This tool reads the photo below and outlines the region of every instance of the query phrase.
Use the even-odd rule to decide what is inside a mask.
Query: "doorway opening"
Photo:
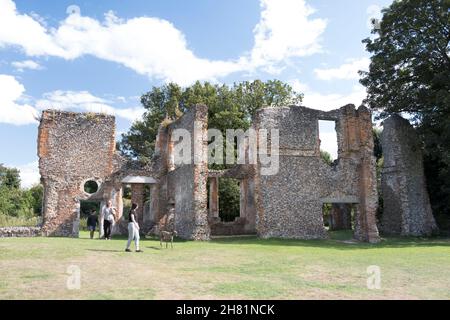
[[[331,238],[335,238],[340,240],[349,239],[353,238],[354,229],[355,225],[355,215],[356,205],[351,203],[324,203],[322,208],[324,225],[326,229],[329,233]]]
[[[97,221],[95,232],[99,238],[99,231],[100,226],[99,221],[101,205],[100,201],[87,200],[85,201],[80,201],[80,205],[79,226],[79,238],[89,238],[89,233],[90,231],[88,227],[88,217],[92,214],[96,215]]]

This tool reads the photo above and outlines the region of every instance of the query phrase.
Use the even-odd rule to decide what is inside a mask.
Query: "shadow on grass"
[[[349,250],[360,249],[400,248],[417,247],[450,247],[450,238],[444,238],[440,237],[432,238],[411,238],[413,237],[403,238],[382,238],[381,242],[374,244],[359,242],[353,239],[350,231],[347,237],[341,233],[342,234],[336,234],[330,233],[330,238],[323,240],[299,240],[274,238],[268,239],[261,239],[256,237],[237,237],[217,238],[211,241],[211,243],[227,245],[250,245],[296,247],[311,247],[327,249]]]
[[[141,237],[141,242],[142,240],[153,241],[157,241],[158,243],[160,242],[160,238],[155,236],[144,236],[146,237]],[[181,243],[190,242],[193,240],[188,240],[177,237],[174,237],[173,243]],[[162,243],[165,245],[165,242]]]
[[[450,237],[444,237],[417,238],[411,237],[383,237],[380,243],[373,244],[354,241],[352,231],[336,231],[334,232],[329,232],[329,239],[321,240],[300,240],[273,238],[269,239],[261,239],[256,236],[217,237],[212,239],[209,243],[223,245],[248,245],[269,246],[292,247],[310,247],[328,249],[344,250],[367,249],[397,248],[428,247],[450,247]],[[158,237],[151,236],[141,237],[141,242],[159,241]],[[111,241],[117,240],[124,241],[128,240],[126,236],[115,235]],[[103,239],[91,239],[83,237],[79,238],[71,238],[75,240],[106,241]],[[187,243],[192,241],[179,238],[175,238],[173,243]],[[146,248],[154,250],[161,250],[161,248],[154,246],[147,246]],[[91,251],[122,252],[114,250],[97,250],[91,249]]]
[[[144,248],[155,250],[159,250],[157,251],[162,250],[162,248],[153,246],[149,247],[148,246]]]
[[[98,252],[114,252],[118,253],[116,252],[122,253],[120,252],[125,252],[124,250],[120,250],[104,249],[86,249],[87,251]]]

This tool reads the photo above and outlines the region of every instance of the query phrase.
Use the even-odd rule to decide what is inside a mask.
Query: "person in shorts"
[[[92,239],[94,238],[94,234],[98,223],[98,219],[96,214],[96,210],[95,209],[91,211],[91,212],[87,219],[87,226],[90,233],[90,238]]]

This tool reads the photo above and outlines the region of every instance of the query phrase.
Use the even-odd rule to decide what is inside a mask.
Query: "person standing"
[[[140,237],[139,232],[140,228],[138,223],[137,221],[137,217],[136,213],[138,206],[136,203],[133,203],[129,214],[128,233],[128,239],[127,246],[125,250],[127,252],[131,252],[130,247],[132,240],[133,242],[134,239],[136,252],[142,252],[139,247],[139,243]]]
[[[95,209],[93,209],[87,219],[87,225],[88,229],[90,232],[90,239],[93,239],[97,224],[98,224],[98,220]]]
[[[107,205],[103,207],[102,212],[103,217],[104,221],[103,222],[104,232],[104,236],[105,240],[110,240],[111,238],[111,234],[112,226],[116,219],[116,210],[117,209],[112,206],[112,201],[108,199]]]

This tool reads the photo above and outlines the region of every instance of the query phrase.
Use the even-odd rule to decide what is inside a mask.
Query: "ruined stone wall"
[[[144,189],[144,184],[132,184],[131,187],[131,202],[137,204],[138,206],[136,213],[137,217],[137,221],[140,226],[144,226],[144,202],[145,198]]]
[[[258,233],[263,237],[286,237],[310,239],[326,237],[322,215],[321,199],[323,186],[327,186],[327,174],[329,170],[321,160],[318,144],[318,124],[315,112],[309,109],[298,107],[285,108],[269,108],[261,110],[258,114],[255,122],[257,130],[264,129],[279,129],[280,142],[279,159],[279,172],[274,175],[261,175],[260,164],[256,172],[258,218]]]
[[[325,112],[301,107],[267,108],[259,111],[254,121],[254,128],[258,131],[262,129],[278,129],[280,133],[279,170],[275,175],[262,175],[261,170],[263,166],[259,158],[257,165],[236,166],[224,174],[241,180],[241,216],[234,222],[229,224],[208,220],[207,202],[208,198],[207,181],[209,177],[207,158],[208,152],[207,118],[208,110],[206,106],[198,105],[193,107],[178,120],[159,129],[154,156],[151,163],[145,166],[122,159],[115,152],[115,128],[114,117],[98,114],[84,114],[54,111],[44,111],[40,125],[38,142],[39,166],[44,188],[44,235],[78,236],[80,200],[96,200],[103,204],[110,198],[122,216],[122,182],[125,175],[152,177],[151,200],[147,210],[143,210],[143,184],[133,184],[132,200],[140,204],[139,219],[146,233],[151,227],[154,233],[167,227],[168,215],[174,212],[174,224],[179,236],[185,239],[208,240],[212,230],[221,233],[253,233],[256,229],[261,237],[275,237],[308,239],[325,238],[327,234],[324,228],[322,208],[324,203],[353,204],[355,209],[355,237],[360,240],[374,242],[378,240],[378,232],[375,219],[377,197],[371,114],[366,108],[356,109],[351,105],[329,112]],[[331,120],[336,122],[339,159],[335,166],[329,166],[321,159],[318,120]],[[186,129],[191,138],[191,164],[174,164],[174,148],[178,142],[172,140],[172,135],[176,129]],[[100,187],[94,195],[83,191],[84,183],[89,180],[97,181]],[[126,220],[116,224],[115,233],[126,233]]]
[[[420,140],[415,130],[408,121],[395,114],[385,121],[381,139],[383,148],[384,162],[382,176],[383,209],[382,224],[382,231],[387,234],[407,236],[424,236],[431,235],[437,228],[432,212],[429,200],[424,173],[422,148]]]
[[[211,235],[215,236],[256,234],[256,212],[254,190],[254,168],[250,165],[236,165],[228,170],[209,170],[209,216],[208,218],[211,230]],[[219,188],[220,182],[219,178],[231,178],[239,180],[240,190],[240,214],[234,221],[224,222],[219,216]]]
[[[179,236],[186,239],[201,240],[208,240],[210,236],[210,228],[208,223],[207,200],[207,183],[208,175],[207,152],[208,141],[207,132],[207,116],[208,110],[206,106],[200,105],[192,107],[184,116],[167,127],[169,140],[167,140],[166,155],[161,156],[168,162],[173,155],[167,154],[172,148],[169,149],[172,132],[177,129],[185,129],[190,133],[191,139],[191,164],[180,164],[173,167],[167,174],[167,186],[165,199],[173,199],[175,203],[175,227]],[[195,162],[195,149],[199,160]],[[164,190],[164,185],[159,187]],[[166,214],[168,212],[166,204]],[[159,208],[163,207],[160,203]]]
[[[86,114],[48,110],[43,112],[39,128],[38,143],[39,168],[44,189],[44,201],[43,208],[44,216],[43,231],[45,235],[78,237],[80,200],[97,200],[103,202],[111,196],[115,202],[121,197],[120,190],[116,190],[109,179],[113,171],[113,157],[115,150],[115,121],[114,117],[101,114],[85,113]],[[94,194],[87,194],[84,190],[84,183],[89,180],[95,180],[99,186],[98,192]]]
[[[374,155],[373,125],[371,112],[366,108],[361,106],[357,109],[352,105],[348,105],[339,109],[339,119],[337,122],[339,157],[346,165],[345,171],[340,172],[346,177],[352,177],[352,182],[356,182],[354,193],[357,195],[358,201],[355,206],[355,218],[354,236],[357,240],[369,242],[379,242],[379,235],[376,218],[376,214],[378,206],[378,195],[376,173],[376,159]]]
[[[152,224],[155,223],[149,232],[153,234],[159,234],[159,230],[164,228],[165,220],[168,210],[167,178],[168,168],[168,145],[170,137],[169,134],[169,130],[167,126],[160,125],[155,143],[155,149],[151,165],[155,177],[158,181],[151,189],[150,196],[149,213],[153,218]]]
[[[257,227],[259,235],[266,238],[273,237],[311,239],[323,238],[327,236],[324,226],[322,208],[324,203],[350,203],[359,205],[358,217],[362,220],[356,225],[355,235],[359,240],[378,241],[375,217],[377,196],[376,191],[376,181],[367,178],[375,175],[374,156],[366,151],[371,146],[365,142],[373,137],[367,133],[372,130],[369,112],[365,109],[355,110],[355,106],[346,106],[338,110],[326,112],[293,106],[282,108],[267,108],[259,111],[254,122],[254,128],[258,131],[262,129],[279,129],[280,146],[279,155],[279,172],[274,175],[262,175],[260,170],[263,166],[259,160],[256,170],[255,184],[257,215]],[[320,158],[320,146],[318,120],[335,120],[338,135],[339,161],[334,167],[328,165]]]

